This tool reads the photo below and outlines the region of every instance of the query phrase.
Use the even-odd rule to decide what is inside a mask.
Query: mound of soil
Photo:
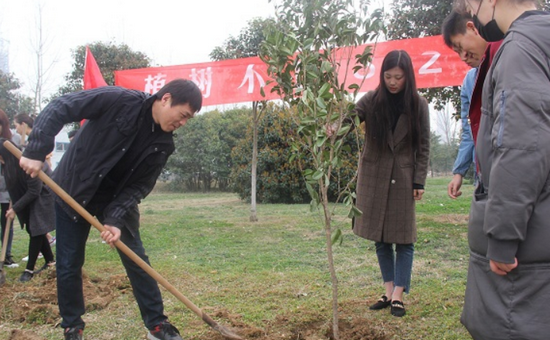
[[[60,318],[57,305],[57,296],[56,275],[55,268],[46,272],[40,273],[40,284],[32,284],[33,280],[28,284],[22,284],[16,280],[12,280],[0,288],[0,296],[6,297],[11,296],[16,303],[10,304],[9,308],[4,308],[0,309],[0,321],[10,320],[30,324],[56,324]],[[110,304],[113,299],[121,292],[130,288],[130,283],[125,275],[117,275],[111,276],[105,282],[101,279],[91,279],[83,272],[83,288],[87,310],[99,310],[103,309]],[[15,331],[12,335],[12,339],[18,339],[19,331]]]
[[[210,315],[217,320],[223,320],[221,326],[236,334],[244,339],[263,340],[333,340],[332,320],[327,320],[325,315],[311,316],[309,321],[299,324],[294,324],[290,322],[291,318],[283,316],[277,317],[275,321],[272,321],[267,324],[265,329],[262,329],[248,325],[242,321],[242,316],[231,314],[225,311],[218,310]],[[388,340],[390,334],[378,324],[375,324],[372,319],[358,316],[357,307],[364,309],[364,302],[361,301],[342,303],[339,313],[339,337],[343,340]],[[220,332],[211,331],[196,340],[227,340]]]

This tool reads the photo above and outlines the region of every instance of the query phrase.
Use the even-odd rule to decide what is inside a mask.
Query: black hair
[[[188,103],[195,112],[201,111],[202,103],[202,94],[199,88],[193,81],[185,79],[176,79],[171,81],[162,87],[156,94],[157,99],[161,99],[165,94],[169,93],[171,96],[171,106],[179,105]]]
[[[387,140],[387,133],[392,127],[393,122],[392,103],[396,98],[390,98],[391,94],[387,88],[384,77],[385,72],[395,67],[401,68],[404,72],[405,86],[401,92],[403,109],[402,114],[406,114],[409,118],[409,127],[414,150],[420,145],[420,133],[421,133],[419,112],[419,105],[420,97],[417,91],[415,76],[411,58],[407,52],[403,50],[393,50],[386,55],[383,61],[380,73],[380,83],[374,92],[373,99],[372,113],[367,123],[367,130],[374,143],[375,148],[380,152],[383,148]]]
[[[24,113],[21,113],[14,116],[14,120],[19,124],[25,123],[29,126],[28,127],[32,129],[33,127],[33,121],[34,121],[29,115]]]
[[[451,38],[459,34],[465,34],[467,28],[466,26],[468,22],[473,20],[471,15],[467,12],[463,13],[454,10],[444,19],[441,30],[445,44],[450,48],[453,48],[453,44]]]

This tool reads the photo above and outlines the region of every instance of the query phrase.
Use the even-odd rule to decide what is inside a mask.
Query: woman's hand
[[[491,260],[490,261],[490,267],[491,269],[495,274],[503,276],[507,274],[518,266],[517,258],[516,257],[513,264],[502,263]]]
[[[413,194],[414,200],[421,200],[424,192],[426,190],[422,189],[413,189]]]

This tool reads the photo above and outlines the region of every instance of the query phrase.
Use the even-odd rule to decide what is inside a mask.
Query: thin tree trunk
[[[327,253],[330,275],[331,275],[332,289],[333,324],[333,336],[335,340],[339,340],[339,330],[338,321],[339,317],[338,310],[338,280],[335,268],[332,247],[331,213],[329,208],[328,195],[328,187],[325,186],[322,179],[319,182],[321,190],[321,198],[324,212],[325,228],[325,233]]]
[[[253,102],[253,151],[251,169],[251,209],[250,222],[257,222],[258,220],[256,212],[256,192],[257,170],[258,146],[258,102]]]

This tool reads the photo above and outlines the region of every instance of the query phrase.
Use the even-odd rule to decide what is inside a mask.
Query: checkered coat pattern
[[[425,99],[421,98],[419,105],[421,124],[421,138],[418,150],[414,150],[410,139],[409,122],[409,116],[401,114],[394,131],[389,132],[386,146],[378,156],[366,133],[365,143],[360,161],[357,187],[356,191],[357,197],[356,206],[362,211],[362,215],[354,220],[353,230],[356,235],[373,241],[400,244],[408,244],[416,242],[417,236],[415,218],[415,202],[413,196],[413,183],[425,185],[428,170],[430,141],[429,108]],[[356,106],[357,113],[361,121],[365,121],[369,114],[374,91],[371,91],[360,99]]]

